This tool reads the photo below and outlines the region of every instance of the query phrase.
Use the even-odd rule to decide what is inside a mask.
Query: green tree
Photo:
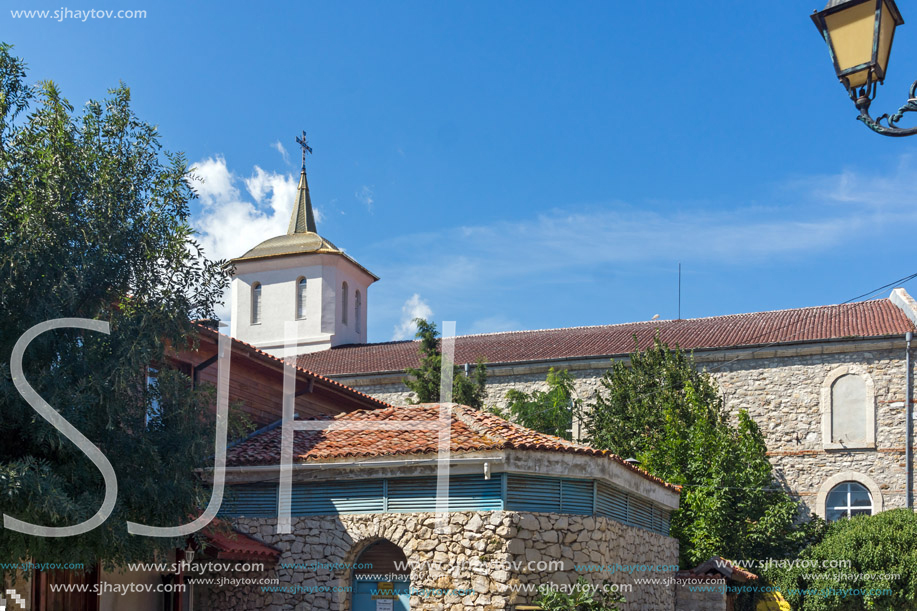
[[[417,317],[414,322],[417,326],[416,338],[420,340],[419,350],[421,358],[419,367],[406,369],[407,376],[403,381],[407,387],[415,393],[414,403],[434,403],[439,401],[440,395],[442,360],[438,331],[435,323]],[[470,375],[466,376],[459,367],[455,366],[453,376],[453,402],[479,409],[483,408],[486,395],[486,367],[483,361],[479,359]]]
[[[494,413],[530,429],[571,440],[574,420],[582,417],[582,403],[576,396],[573,376],[566,370],[556,371],[551,367],[546,377],[548,389],[544,391],[538,390],[528,393],[515,389],[508,391],[505,396],[508,403],[506,409],[494,408]]]
[[[108,99],[90,101],[77,114],[51,81],[29,86],[23,61],[13,56],[9,45],[0,45],[0,319],[0,512],[37,525],[70,527],[96,514],[105,492],[101,474],[87,457],[29,406],[13,385],[9,360],[14,344],[27,329],[51,319],[74,317],[108,321],[111,334],[67,329],[44,333],[31,342],[23,360],[24,376],[39,395],[103,451],[118,475],[118,503],[106,522],[87,534],[63,539],[36,537],[0,528],[0,556],[9,562],[21,559],[84,563],[150,560],[153,551],[175,545],[174,541],[127,535],[126,520],[166,527],[186,523],[210,497],[195,473],[213,451],[212,389],[192,388],[189,378],[169,365],[167,347],[183,348],[193,344],[195,318],[210,317],[228,281],[224,262],[207,261],[194,239],[189,222],[189,200],[193,197],[184,156],[161,152],[156,129],[131,111],[129,90],[123,85],[109,92]]]
[[[632,354],[629,363],[617,361],[605,374],[585,422],[589,444],[627,458],[635,457],[647,471],[672,483],[683,486],[679,510],[672,516],[671,533],[680,540],[681,565],[689,569],[717,554],[735,561],[782,557],[796,552],[808,541],[817,522],[799,524],[799,506],[776,481],[760,429],[744,410],[731,421],[713,378],[696,367],[692,356],[677,348],[671,349],[657,338],[650,349]]]
[[[878,611],[917,611],[917,513],[903,508],[883,512],[870,516],[862,515],[829,524],[823,538],[802,551],[797,562],[774,566],[764,575],[776,585],[795,611],[858,611],[864,609],[874,609]],[[818,594],[800,594],[804,589]]]

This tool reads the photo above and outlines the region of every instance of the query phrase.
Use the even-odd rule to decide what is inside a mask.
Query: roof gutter
[[[378,461],[355,460],[336,462],[302,463],[293,464],[291,468],[295,471],[312,471],[336,469],[369,468],[389,468],[411,466],[435,465],[441,463],[439,458],[422,459],[376,460]],[[447,459],[450,465],[501,463],[506,459],[502,453],[490,456],[463,458],[453,458]],[[240,473],[249,472],[265,472],[276,471],[281,467],[278,465],[254,465],[246,466],[225,467],[226,472]],[[196,471],[203,473],[213,473],[213,468],[196,469]]]

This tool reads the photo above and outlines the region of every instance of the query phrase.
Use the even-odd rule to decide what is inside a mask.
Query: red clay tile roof
[[[641,350],[650,345],[657,330],[665,343],[685,349],[720,348],[847,338],[899,335],[916,329],[900,309],[887,299],[846,304],[682,320],[636,322],[623,324],[460,336],[456,338],[455,363],[473,363],[481,357],[491,364],[629,354],[634,351],[636,334]],[[418,341],[403,341],[372,344],[342,346],[300,356],[298,362],[301,367],[327,375],[358,374],[401,371],[418,365]]]
[[[321,384],[333,387],[361,401],[380,407],[392,407],[389,403],[319,374],[306,369],[298,363],[296,368],[299,373],[305,374]],[[230,338],[233,348],[243,347],[250,351],[252,355],[264,362],[280,365],[284,364],[284,359],[275,356],[261,350],[253,345],[234,338]],[[196,323],[198,332],[209,336],[215,340],[223,334],[201,323]]]
[[[279,550],[229,527],[218,519],[214,519],[202,532],[208,543],[205,553],[220,559],[242,561],[263,561],[276,562],[282,554]]]
[[[510,449],[567,453],[607,457],[653,482],[676,491],[681,489],[629,464],[609,451],[599,450],[525,428],[488,413],[457,405],[452,407],[451,449],[453,453]],[[337,429],[321,431],[298,431],[294,434],[293,455],[294,463],[346,458],[373,458],[386,456],[436,454],[438,450],[438,432],[434,430],[399,430],[393,423],[390,430],[355,430]],[[227,466],[279,465],[280,459],[282,427],[276,426],[255,434],[227,450]],[[424,404],[416,406],[353,411],[326,419],[344,427],[349,423],[379,423],[380,427],[387,421],[434,421],[439,418],[440,404]]]

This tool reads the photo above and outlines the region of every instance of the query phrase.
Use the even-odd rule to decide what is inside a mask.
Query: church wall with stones
[[[678,544],[676,539],[600,517],[506,511],[450,513],[448,529],[437,534],[434,513],[365,514],[293,518],[292,534],[277,534],[275,519],[234,519],[235,528],[283,551],[276,569],[242,574],[222,573],[220,577],[251,580],[276,579],[279,586],[300,586],[297,593],[264,592],[261,585],[195,586],[196,607],[222,611],[244,609],[282,611],[308,609],[343,611],[350,608],[351,571],[347,569],[307,569],[311,563],[354,563],[370,543],[383,539],[396,544],[415,567],[411,574],[411,589],[474,590],[472,595],[412,596],[410,609],[420,611],[485,611],[511,609],[514,605],[533,602],[539,584],[572,584],[580,574],[591,583],[618,584],[626,600],[625,611],[671,611],[676,603],[674,585],[640,585],[635,580],[650,577],[671,581],[675,573],[667,569],[678,562]],[[604,568],[617,565],[637,568],[630,572]],[[283,565],[295,564],[303,568],[287,568]]]
[[[825,497],[835,484],[850,481],[859,483],[871,491],[873,512],[905,505],[905,341],[902,337],[789,344],[762,348],[706,350],[695,351],[696,362],[714,376],[731,414],[746,409],[761,428],[779,478],[805,505],[805,511],[825,515]],[[505,394],[510,388],[528,392],[546,388],[545,377],[549,368],[567,369],[574,375],[577,395],[587,403],[591,402],[612,359],[588,358],[521,364],[495,364],[488,367],[488,405],[506,406]],[[838,371],[868,382],[868,408],[871,418],[864,411],[861,424],[869,439],[851,443],[833,443],[831,436],[831,388],[825,384],[838,376]],[[382,375],[332,376],[339,381],[393,404],[405,404],[412,396],[402,381],[403,373]]]

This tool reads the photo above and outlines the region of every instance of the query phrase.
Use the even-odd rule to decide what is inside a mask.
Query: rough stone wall
[[[715,374],[729,410],[734,414],[743,409],[748,411],[764,432],[772,462],[788,487],[798,495],[809,511],[817,511],[814,503],[818,490],[827,479],[840,473],[849,472],[866,475],[878,484],[885,509],[903,506],[905,502],[904,427],[905,368],[902,350],[876,351],[813,355],[740,361],[727,365]],[[870,375],[875,386],[876,432],[876,449],[848,450],[824,450],[822,428],[821,386],[830,372],[843,365],[848,365],[852,373]]]
[[[682,580],[676,583],[675,611],[727,611],[726,582],[724,578],[708,578],[706,579],[696,579]],[[699,587],[710,588],[706,591],[691,591],[691,587],[697,588],[699,582],[704,582]],[[717,591],[716,587],[723,588]]]
[[[830,477],[843,473],[863,474],[875,481],[882,495],[883,509],[905,505],[904,422],[905,367],[903,340],[895,343],[885,340],[864,345],[812,344],[784,349],[756,350],[751,358],[738,352],[713,352],[696,355],[699,365],[708,369],[717,380],[729,411],[735,415],[742,409],[746,409],[761,428],[779,477],[806,506],[806,513],[816,511],[815,500],[819,489]],[[876,415],[876,449],[826,450],[823,446],[821,404],[820,394],[823,382],[831,371],[842,365],[848,365],[852,373],[868,374],[874,383]],[[493,367],[489,370],[487,404],[505,407],[505,393],[512,388],[530,392],[535,389],[544,389],[547,366]],[[359,378],[341,381],[393,404],[404,404],[411,394],[397,378],[384,383],[378,379],[361,386]],[[575,378],[577,395],[588,403],[594,397],[606,368],[577,363],[569,369]],[[566,364],[558,361],[554,367],[563,368]]]
[[[628,573],[601,569],[610,565],[653,567],[678,564],[677,540],[600,517],[499,511],[450,513],[447,533],[435,533],[435,513],[324,516],[294,519],[292,535],[275,534],[275,519],[236,519],[235,527],[282,550],[281,563],[353,563],[371,542],[385,538],[401,548],[410,563],[434,563],[418,566],[412,571],[411,588],[475,590],[473,594],[411,597],[411,611],[486,611],[507,609],[534,600],[538,584],[572,584],[580,573],[591,583],[602,583],[606,578],[612,583],[632,585],[632,591],[625,592],[627,611],[672,611],[675,598],[674,585],[634,585],[635,578],[657,578],[671,582],[675,572],[665,570]],[[351,575],[349,570],[286,568],[278,567],[264,572],[229,577],[279,578],[279,585],[297,585],[314,593],[264,593],[259,585],[195,587],[199,608],[226,611],[239,609],[292,610],[308,609],[349,610]],[[563,565],[539,566],[538,561],[560,561]],[[596,564],[578,572],[575,564]]]

